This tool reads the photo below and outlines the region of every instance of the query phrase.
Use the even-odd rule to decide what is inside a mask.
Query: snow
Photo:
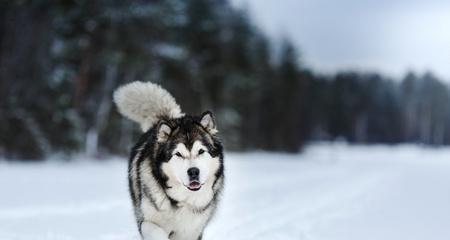
[[[225,239],[296,239],[321,240],[420,239],[450,239],[450,148],[424,148],[419,146],[405,145],[393,147],[385,146],[351,146],[343,144],[316,144],[311,146],[302,154],[293,155],[261,152],[238,154],[232,153],[226,154],[226,189],[218,213],[206,230],[204,239],[218,240]],[[139,239],[133,217],[127,191],[126,162],[121,159],[115,158],[108,161],[98,162],[82,161],[70,162],[18,163],[0,162],[0,240],[42,239],[85,240]]]

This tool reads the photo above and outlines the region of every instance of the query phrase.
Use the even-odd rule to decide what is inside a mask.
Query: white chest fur
[[[180,206],[177,208],[168,207],[157,211],[150,202],[142,202],[142,210],[146,220],[149,220],[164,230],[167,236],[170,234],[170,239],[177,240],[197,240],[201,234],[211,215],[213,209],[211,208],[201,212],[196,212],[188,206]]]

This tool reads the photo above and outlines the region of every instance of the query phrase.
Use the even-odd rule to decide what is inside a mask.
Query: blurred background
[[[112,93],[120,85],[137,80],[159,83],[173,95],[186,113],[198,114],[208,109],[214,112],[226,150],[225,159],[226,186],[218,212],[204,233],[204,239],[227,240],[283,240],[290,239],[313,240],[400,240],[450,240],[450,102],[450,1],[446,0],[168,0],[22,0],[12,1],[0,0],[0,191],[0,240],[38,239],[45,240],[140,240],[127,190],[127,155],[141,133],[137,125],[119,115],[112,101]]]
[[[331,141],[339,139],[354,143],[417,143],[438,146],[450,144],[450,106],[448,82],[450,78],[450,36],[446,28],[450,23],[448,1],[341,1],[255,1],[197,0],[101,1],[67,0],[53,1],[40,0],[36,1],[2,1],[0,9],[0,114],[0,155],[8,159],[43,159],[55,153],[66,155],[81,153],[97,157],[113,154],[126,154],[140,133],[138,127],[118,114],[110,99],[116,86],[136,80],[157,82],[170,91],[187,113],[198,114],[207,108],[215,112],[227,150],[233,151],[262,150],[296,152],[306,143],[313,141]]]

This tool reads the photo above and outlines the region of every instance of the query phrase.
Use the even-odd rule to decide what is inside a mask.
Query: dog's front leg
[[[155,224],[151,222],[149,222],[144,221],[141,225],[141,231],[142,239],[145,240],[169,240],[168,235],[162,228]]]

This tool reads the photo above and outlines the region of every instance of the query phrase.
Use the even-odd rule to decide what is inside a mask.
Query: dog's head
[[[184,189],[184,191],[193,192],[201,190],[206,185],[212,184],[220,176],[223,169],[222,161],[223,159],[222,146],[216,136],[217,132],[216,122],[211,112],[207,111],[199,116],[192,116],[186,115],[178,119],[161,120],[155,127],[155,135],[156,141],[155,146],[156,156],[156,160],[152,169],[159,178],[164,187],[169,188]]]

